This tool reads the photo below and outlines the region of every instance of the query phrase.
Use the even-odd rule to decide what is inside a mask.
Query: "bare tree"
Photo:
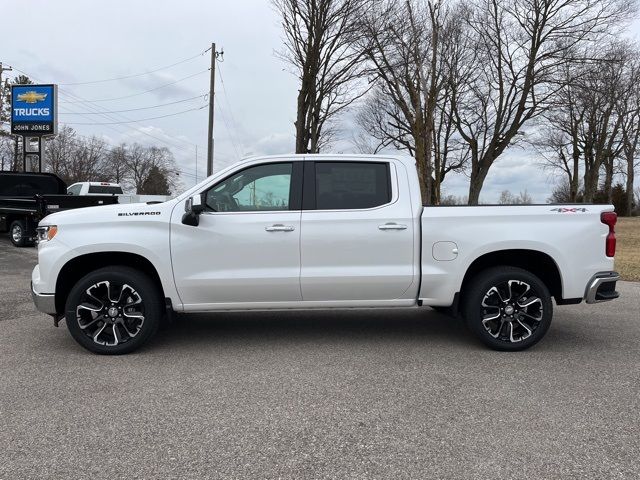
[[[563,172],[566,176],[570,190],[569,195],[570,201],[575,202],[579,196],[580,172],[583,171],[584,201],[593,201],[598,188],[601,171],[604,171],[603,189],[607,201],[611,202],[612,185],[623,147],[622,138],[623,128],[633,128],[634,118],[628,118],[630,112],[629,99],[637,79],[631,79],[629,63],[635,54],[630,45],[618,42],[601,44],[591,55],[588,62],[565,66],[563,84],[559,87],[539,120],[541,134],[534,139],[533,143],[543,155],[545,167]]]
[[[607,49],[601,60],[589,66],[578,81],[580,89],[580,101],[586,113],[580,127],[584,165],[584,202],[592,202],[598,190],[600,173],[603,168],[605,175],[603,184],[606,200],[611,203],[615,161],[619,155],[622,145],[620,137],[624,114],[620,115],[619,104],[628,93],[629,86],[625,80],[625,66],[630,57],[626,45],[614,45]]]
[[[440,202],[440,205],[447,205],[451,206],[456,205],[467,205],[469,199],[465,196],[445,195],[443,195]]]
[[[568,1],[546,0],[472,0],[473,14],[468,17],[469,42],[473,46],[467,51],[466,61],[459,64],[459,76],[465,80],[457,83],[453,98],[457,130],[470,147],[470,180],[469,199],[471,204],[477,204],[480,192],[491,167],[508,146],[518,140],[517,134],[530,120],[542,113],[555,94],[564,73],[563,68],[567,63],[582,60],[574,56],[586,46],[605,37],[613,26],[625,20],[634,8],[634,0],[580,0]]]
[[[365,112],[369,106],[369,101],[359,111],[356,117],[356,129],[352,130],[351,143],[359,154],[376,154],[383,150],[387,146],[385,142],[375,137],[370,130],[366,130],[366,126],[369,122],[370,118]],[[372,123],[375,129],[375,122]]]
[[[96,137],[86,137],[79,135],[70,126],[64,126],[55,137],[49,139],[45,142],[46,156],[46,170],[56,174],[69,184],[81,181],[111,181],[123,184],[125,188],[141,193],[145,191],[175,191],[179,186],[178,173],[173,155],[167,147],[144,146],[136,143],[129,145],[122,143],[118,146],[110,148],[104,140]]]
[[[517,197],[512,193],[508,190],[503,190],[500,195],[500,196],[498,200],[498,204],[503,205],[511,205],[516,204]]]
[[[70,127],[64,126],[56,136],[46,139],[44,146],[45,153],[45,170],[55,173],[68,184],[83,181],[98,181],[105,180],[105,160],[108,150],[106,142],[98,137],[81,137]]]
[[[105,158],[104,165],[105,174],[108,180],[117,183],[123,183],[128,177],[130,172],[127,160],[127,144],[122,143],[116,147],[110,149]]]
[[[10,171],[15,169],[14,141],[11,137],[7,136],[0,136],[0,171],[8,170]]]
[[[45,170],[55,174],[63,178],[68,175],[68,164],[76,153],[77,146],[80,141],[76,134],[75,130],[68,126],[62,126],[56,136],[45,139],[44,145],[45,155]]]
[[[531,196],[526,189],[522,191],[517,195],[515,195],[508,190],[503,190],[500,195],[498,202],[498,204],[503,205],[525,205],[532,204],[533,200]]]
[[[296,153],[318,153],[329,140],[332,132],[330,121],[347,107],[365,91],[355,87],[355,81],[361,76],[362,52],[354,48],[354,44],[361,35],[354,21],[365,0],[271,0],[280,15],[284,34],[284,51],[279,55],[292,66],[300,81],[300,87],[297,98],[296,121]]]
[[[437,1],[401,0],[385,0],[371,3],[359,19],[366,40],[361,47],[366,53],[370,66],[370,77],[375,87],[358,113],[357,122],[362,130],[375,139],[380,148],[389,146],[406,151],[416,159],[422,197],[425,203],[440,203],[441,183],[448,172],[461,169],[465,162],[465,155],[455,145],[455,130],[451,121],[450,84],[452,80],[449,69],[458,52],[461,34],[459,17],[466,13],[462,4],[456,3],[446,6]]]
[[[526,189],[524,191],[520,191],[518,198],[518,202],[519,204],[528,205],[533,203],[533,199]]]
[[[126,157],[126,167],[129,172],[129,177],[126,183],[130,187],[136,192],[138,192],[147,178],[150,170],[153,165],[149,158],[148,151],[144,146],[137,143],[135,143],[127,148]]]
[[[555,172],[559,171],[566,175],[566,182],[562,182],[557,194],[552,194],[555,203],[568,203],[577,201],[580,190],[580,168],[582,160],[582,150],[580,132],[585,116],[586,107],[578,101],[581,97],[578,87],[574,83],[574,78],[579,76],[576,66],[568,64],[563,66],[562,84],[556,91],[555,96],[551,99],[549,108],[545,110],[538,122],[538,134],[530,137],[529,141],[541,155],[543,168]]]
[[[575,197],[572,197],[571,187],[567,182],[560,181],[554,188],[550,196],[547,200],[548,203],[555,203],[559,204],[568,203],[576,203]]]
[[[148,189],[153,188],[155,189],[157,185],[153,183],[152,177],[159,174],[166,180],[168,190],[171,191],[176,188],[176,179],[175,174],[176,170],[174,157],[169,148],[147,147],[136,143],[127,148],[125,158],[126,167],[129,171],[127,184],[137,193],[141,193]]]
[[[104,164],[108,150],[106,142],[102,139],[94,136],[86,138],[77,148],[76,154],[72,157],[72,161],[69,166],[69,183],[80,181],[85,181],[94,180],[101,181],[105,180],[105,168]]]
[[[621,143],[623,162],[623,174],[626,178],[625,194],[626,198],[625,202],[627,214],[631,214],[634,206],[634,193],[635,171],[640,165],[639,155],[640,139],[640,51],[636,50],[633,55],[632,59],[627,65],[626,83],[629,87],[619,103],[618,113],[622,118],[620,129],[621,133]],[[639,202],[635,201],[636,207]]]

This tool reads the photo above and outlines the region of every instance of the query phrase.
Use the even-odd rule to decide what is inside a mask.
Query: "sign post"
[[[57,133],[57,85],[11,85],[11,133],[22,136],[23,152],[23,171],[41,171],[42,167],[43,144],[42,137],[54,135]]]

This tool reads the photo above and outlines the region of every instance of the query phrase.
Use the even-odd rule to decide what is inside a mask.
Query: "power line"
[[[158,108],[170,105],[187,102],[196,99],[201,98],[205,98],[207,94],[203,92],[203,94],[177,101],[145,107],[137,108],[122,110],[109,111],[93,112],[59,112],[59,114],[67,114],[90,115],[97,115],[115,113],[123,113],[137,111],[152,109]]]
[[[214,99],[215,104],[217,107],[222,119],[223,123],[231,141],[234,150],[239,160],[241,158],[238,151],[235,141],[228,125],[228,123],[225,115],[218,102]]]
[[[59,90],[60,94],[74,99],[78,99],[85,104],[87,109],[92,109],[95,113],[100,115],[106,119],[113,120],[118,120],[119,117],[129,122],[132,119],[119,114],[108,114],[101,111],[90,103],[73,94],[64,92]],[[170,142],[165,139],[160,138],[143,130],[143,125],[139,128],[135,129],[135,132],[142,134],[148,137],[175,148],[186,150],[187,147]],[[118,133],[126,135],[128,137],[132,137],[134,133],[129,133],[126,131],[119,130],[115,127],[125,128],[115,122],[113,125],[104,125],[108,128],[112,129]],[[191,146],[196,145],[178,138],[172,137],[173,139]],[[86,114],[78,114],[80,115],[91,119],[91,117]]]
[[[209,69],[206,69],[187,76],[177,80],[161,85],[157,87],[133,94],[123,96],[119,97],[108,98],[89,100],[83,100],[83,102],[88,102],[94,103],[101,102],[107,102],[130,98],[146,94],[147,93],[153,92],[181,82],[194,77],[200,75],[209,71]],[[81,102],[65,101],[59,103],[83,103]]]
[[[227,127],[229,134],[232,139],[232,142],[236,142],[237,140],[236,132],[238,123],[236,121],[233,112],[233,108],[231,107],[226,88],[224,81],[222,69],[223,68],[219,67],[219,74],[221,82],[223,93],[227,107],[228,107],[228,112],[231,117],[232,122],[233,132]],[[238,142],[243,150],[244,148],[242,142]],[[236,148],[236,153],[238,156],[238,158],[242,158],[238,154]],[[223,122],[224,120],[224,113],[223,115]],[[218,107],[220,108],[220,104]],[[235,143],[234,148],[235,150]]]
[[[131,123],[135,123],[139,122],[164,118],[171,117],[194,111],[200,110],[206,107],[206,105],[200,106],[202,107],[193,108],[170,114],[152,117],[141,119],[124,121],[112,122],[100,123],[102,122],[67,122],[68,125],[97,125],[95,126],[104,125],[115,125]]]
[[[210,48],[193,56],[179,61],[166,66],[157,68],[152,70],[141,73],[122,76],[105,79],[88,81],[81,82],[65,83],[59,83],[58,86],[74,86],[94,84],[103,83],[122,80],[132,78],[148,75],[160,71],[165,70],[192,60],[201,56],[208,52]]]
[[[109,120],[117,120],[120,118],[129,121],[133,120],[121,114],[109,114],[100,107],[92,105],[90,101],[88,101],[77,95],[60,90],[60,94],[71,98],[84,105],[94,113],[99,115]],[[142,128],[137,128],[135,131],[155,140],[170,146],[171,147],[186,150],[187,147],[170,142],[149,133],[142,129],[143,125],[140,124]],[[132,137],[133,133],[124,132],[115,128],[121,126],[114,123],[115,126],[111,125],[105,125],[106,127],[115,131],[128,137]],[[190,146],[194,146],[195,144],[172,136],[173,141],[174,139]],[[88,118],[92,118],[86,114],[78,114]]]

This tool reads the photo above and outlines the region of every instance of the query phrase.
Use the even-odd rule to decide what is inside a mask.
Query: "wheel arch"
[[[85,275],[100,268],[114,266],[124,266],[136,269],[146,274],[154,282],[161,293],[163,299],[165,296],[164,289],[157,270],[153,264],[146,258],[137,254],[126,252],[111,251],[113,252],[100,252],[81,255],[73,258],[64,265],[57,276],[55,302],[57,312],[61,313],[64,312],[66,299],[73,286]]]
[[[7,221],[7,231],[11,231],[11,224],[14,222],[22,222],[22,223],[26,229],[27,227],[27,217],[26,215],[22,215],[15,213],[11,213],[7,215],[6,223]]]
[[[5,220],[5,227],[4,232],[9,232],[11,224],[16,220],[24,220],[24,215],[17,214],[13,213],[6,213],[8,214],[4,214]]]
[[[465,288],[474,277],[479,273],[488,268],[501,265],[521,268],[530,272],[535,275],[543,281],[551,294],[556,300],[557,303],[563,303],[563,288],[562,279],[559,268],[555,260],[548,254],[540,251],[527,249],[507,249],[490,252],[482,255],[473,261],[468,268],[463,279],[460,291],[462,296],[464,296]]]

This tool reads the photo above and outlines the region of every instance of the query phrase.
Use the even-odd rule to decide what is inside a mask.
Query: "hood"
[[[104,223],[110,223],[116,221],[125,221],[133,219],[140,221],[147,219],[157,220],[163,216],[169,216],[173,207],[175,202],[170,201],[162,203],[149,205],[145,203],[121,204],[87,207],[68,210],[54,213],[47,216],[40,221],[39,225],[89,224]]]

